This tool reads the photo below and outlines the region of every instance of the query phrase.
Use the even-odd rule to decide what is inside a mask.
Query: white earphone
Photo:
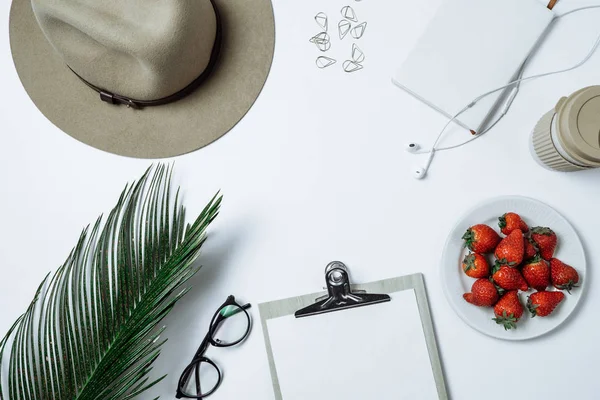
[[[417,143],[409,143],[405,146],[405,150],[410,153],[416,154],[420,154],[422,152],[418,151],[420,150],[420,145]]]
[[[412,142],[405,145],[405,150],[412,154],[429,154],[427,161],[423,167],[413,167],[412,172],[413,178],[421,180],[426,176],[435,156],[436,152],[448,150],[463,146],[480,137],[491,130],[508,112],[519,91],[522,82],[571,71],[578,68],[587,62],[592,56],[600,45],[600,34],[593,47],[584,59],[574,66],[566,69],[546,73],[523,78],[523,74],[530,57],[527,57],[520,70],[517,79],[508,84],[487,92],[475,98],[472,102],[457,113],[450,119],[439,134],[430,150],[422,150],[420,144]],[[479,133],[471,131],[473,136],[468,140],[456,145],[438,148],[437,145],[450,124],[455,121],[458,117],[471,108],[481,100],[486,97],[512,86],[514,86],[499,114],[498,118],[483,131]],[[592,9],[599,9],[599,5],[579,8],[568,12],[554,19],[553,23],[566,16],[577,12]]]
[[[433,149],[429,151],[429,156],[426,163],[424,167],[413,167],[413,177],[418,180],[423,179],[426,175],[429,168],[430,167],[434,157],[436,151],[437,150]]]
[[[426,175],[427,171],[431,164],[436,150],[432,149],[427,151],[422,151],[419,144],[415,143],[408,143],[405,147],[406,151],[413,154],[423,154],[428,153],[430,154],[427,161],[426,165],[423,167],[413,167],[413,177],[416,179],[423,179]]]

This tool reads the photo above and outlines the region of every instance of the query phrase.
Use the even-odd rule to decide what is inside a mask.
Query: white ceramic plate
[[[468,325],[485,334],[496,338],[508,340],[524,340],[534,338],[550,332],[566,321],[576,308],[583,294],[586,284],[586,260],[583,245],[578,235],[570,223],[552,208],[536,200],[515,196],[508,196],[491,199],[480,204],[465,214],[451,231],[444,248],[441,265],[442,285],[447,299],[454,310]],[[489,225],[499,233],[498,217],[507,212],[517,212],[530,227],[545,226],[552,228],[558,236],[558,245],[555,257],[574,267],[580,275],[580,286],[571,290],[571,295],[565,292],[565,299],[550,316],[531,318],[527,308],[516,329],[507,331],[491,319],[494,317],[492,308],[477,307],[466,302],[462,297],[464,293],[469,292],[474,280],[462,272],[461,263],[468,250],[464,249],[462,236],[469,227],[481,223]],[[527,292],[520,292],[521,301],[525,307],[527,298],[534,290]]]

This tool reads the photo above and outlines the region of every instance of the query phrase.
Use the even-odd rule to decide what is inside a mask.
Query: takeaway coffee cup
[[[567,97],[561,98],[555,108],[543,116],[534,129],[530,142],[532,154],[536,161],[546,168],[557,171],[576,171],[600,167],[600,86],[592,86],[580,90]]]

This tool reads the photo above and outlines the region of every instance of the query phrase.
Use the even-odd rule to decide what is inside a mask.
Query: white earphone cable
[[[507,84],[495,89],[489,91],[477,97],[470,103],[453,116],[446,124],[437,137],[431,149],[427,153],[433,153],[457,148],[465,145],[482,136],[496,126],[507,113],[512,103],[518,92],[522,82],[558,74],[569,72],[580,67],[590,60],[600,45],[600,34],[594,45],[584,59],[572,67],[564,69],[531,76],[523,78],[524,71],[529,60],[529,56],[524,62],[517,79]],[[437,145],[450,125],[461,115],[471,108],[482,99],[497,92],[513,86],[515,86],[506,103],[502,112],[494,122],[482,132],[475,135],[467,141],[455,145],[437,148]],[[594,5],[575,9],[555,18],[553,24],[567,16],[582,11],[592,9],[599,9],[600,5]],[[427,163],[431,165],[431,156]]]
[[[517,82],[513,91],[505,103],[505,104],[501,113],[492,124],[491,124],[482,132],[472,136],[471,138],[463,142],[453,145],[437,148],[435,147],[450,124],[463,113],[467,111],[470,107],[466,108],[460,113],[454,116],[439,134],[434,144],[434,148],[436,152],[449,150],[461,147],[479,138],[488,132],[496,126],[503,118],[508,112],[510,108],[520,89],[521,80],[517,80]],[[528,58],[523,65],[518,76],[520,79],[523,75]]]

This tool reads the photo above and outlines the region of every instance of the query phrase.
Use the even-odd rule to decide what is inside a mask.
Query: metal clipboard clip
[[[390,296],[386,294],[370,294],[360,290],[352,291],[350,283],[348,269],[344,263],[337,261],[333,261],[326,266],[325,273],[328,295],[320,298],[316,299],[316,303],[301,309],[295,312],[295,317],[298,318],[330,312],[346,309],[358,307],[390,301]]]

